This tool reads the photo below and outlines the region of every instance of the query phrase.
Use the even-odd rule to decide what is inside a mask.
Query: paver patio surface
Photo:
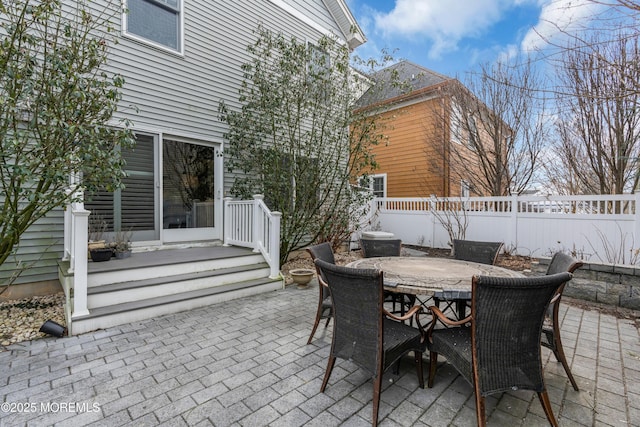
[[[319,392],[328,354],[332,329],[321,324],[312,344],[306,345],[317,305],[317,285],[314,281],[308,290],[289,286],[281,291],[229,301],[194,310],[71,337],[49,338],[15,344],[0,354],[0,426],[45,425],[70,426],[96,425],[113,426],[129,425],[214,426],[368,426],[371,421],[372,382],[366,373],[348,361],[338,360],[325,394]],[[640,426],[640,336],[632,321],[562,303],[562,334],[566,354],[581,391],[574,392],[561,366],[547,349],[543,349],[546,382],[554,412],[561,426]],[[445,361],[440,368],[433,389],[419,389],[412,357],[404,359],[398,375],[386,373],[380,407],[380,426],[475,426],[475,412],[472,388]],[[524,426],[547,425],[542,408],[534,392],[510,392],[487,398],[488,426]]]

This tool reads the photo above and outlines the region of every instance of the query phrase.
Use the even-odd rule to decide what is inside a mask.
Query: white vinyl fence
[[[629,265],[639,263],[638,249],[640,245],[640,213],[637,208],[640,202],[640,193],[627,195],[563,196],[519,196],[463,198],[374,198],[368,229],[390,232],[407,244],[439,248],[449,248],[450,238],[444,225],[447,221],[467,223],[464,239],[484,241],[503,241],[505,250],[513,254],[529,256],[549,256],[556,251],[570,252],[587,261]]]

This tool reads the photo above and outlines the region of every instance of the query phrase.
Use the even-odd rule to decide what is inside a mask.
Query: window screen
[[[151,41],[176,50],[180,50],[180,24],[181,0],[128,0],[127,32]]]
[[[372,179],[373,195],[376,197],[384,197],[384,177],[382,176],[374,176]]]

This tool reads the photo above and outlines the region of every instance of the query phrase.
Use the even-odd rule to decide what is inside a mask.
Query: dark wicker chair
[[[415,328],[403,323],[406,319],[415,318],[416,324],[420,325],[418,317],[422,310],[422,306],[415,306],[404,316],[398,317],[383,309],[383,274],[380,270],[364,269],[356,269],[335,265],[318,259],[314,262],[320,269],[329,286],[334,309],[334,326],[332,342],[327,366],[321,389],[324,393],[337,357],[353,362],[373,375],[373,405],[372,426],[377,425],[383,373],[408,352],[414,352],[419,385],[424,388],[422,361],[422,356],[425,345],[423,327]]]
[[[325,328],[327,327],[333,315],[332,303],[330,296],[330,289],[325,285],[326,281],[320,280],[321,272],[316,266],[316,271],[318,279],[319,289],[319,298],[316,316],[312,330],[309,338],[306,344],[310,344],[318,327],[319,323],[322,318],[326,318]],[[307,248],[306,250],[311,256],[313,260],[320,259],[335,265],[335,259],[333,251],[330,244],[327,241]]]
[[[360,239],[360,245],[362,252],[364,258],[379,257],[401,256],[402,246],[402,239]],[[412,307],[415,303],[416,298],[412,295],[407,295],[399,293],[385,291],[385,301],[389,301],[393,303],[393,312],[398,313],[396,309],[396,304],[400,305],[399,313],[403,315],[406,311],[406,309]]]
[[[367,258],[374,257],[401,256],[402,242],[400,239],[388,239],[384,240],[380,239],[360,239],[360,246],[362,251],[363,257]]]
[[[490,242],[453,239],[454,259],[468,261],[485,264],[494,265],[497,259],[498,254],[503,245],[503,242]],[[450,308],[455,305],[458,319],[466,318],[466,310],[470,301],[464,299],[448,299],[446,308]],[[443,299],[436,293],[434,296],[434,301],[437,307]]]
[[[560,334],[559,307],[560,301],[566,284],[563,284],[557,291],[552,299],[547,311],[545,324],[543,326],[541,344],[553,351],[557,361],[561,363],[575,391],[580,391],[567,362],[562,343]],[[584,264],[569,255],[561,252],[556,252],[553,256],[546,273],[548,275],[564,272],[572,273]]]
[[[495,264],[498,254],[503,245],[503,242],[489,242],[465,240],[454,239],[453,244],[455,259],[468,261],[491,265]]]
[[[503,278],[483,276],[473,278],[472,289],[471,315],[463,320],[451,321],[436,307],[429,307],[435,317],[427,332],[427,343],[430,353],[430,364],[428,385],[432,388],[436,371],[438,354],[443,355],[475,389],[477,424],[482,427],[486,423],[484,398],[490,394],[519,389],[536,391],[548,420],[553,426],[557,425],[546,390],[543,375],[540,340],[546,310],[557,289],[573,277],[569,272],[552,275],[520,278]],[[436,319],[451,327],[435,329]]]

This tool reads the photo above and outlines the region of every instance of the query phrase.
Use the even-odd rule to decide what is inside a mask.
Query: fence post
[[[429,204],[429,214],[431,217],[431,241],[430,246],[431,248],[435,248],[436,218],[435,214],[433,212],[435,211],[436,207],[436,198],[434,194],[430,195]]]
[[[511,208],[510,214],[509,235],[515,254],[517,254],[518,240],[518,195],[514,193],[511,197],[510,210]]]
[[[633,214],[634,222],[633,245],[640,248],[640,190],[636,190],[634,193],[634,216]],[[634,250],[633,246],[630,250]]]

